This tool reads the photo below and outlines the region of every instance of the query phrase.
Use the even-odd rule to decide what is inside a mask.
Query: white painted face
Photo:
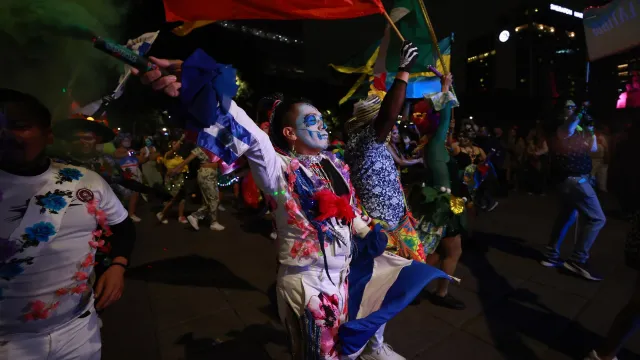
[[[327,127],[320,112],[314,107],[308,104],[298,104],[296,106],[298,114],[296,121],[296,126],[295,133],[307,147],[314,149],[323,150],[327,148],[329,144],[329,136],[327,130],[326,132]]]

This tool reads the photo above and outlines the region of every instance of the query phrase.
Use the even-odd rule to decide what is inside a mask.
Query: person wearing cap
[[[552,229],[550,242],[548,244],[541,263],[544,267],[563,267],[588,280],[597,281],[603,279],[591,270],[588,263],[590,250],[600,231],[606,223],[606,219],[594,189],[591,184],[590,177],[592,166],[590,154],[598,150],[598,145],[592,123],[588,121],[584,127],[579,125],[583,119],[589,120],[589,115],[583,111],[576,113],[576,105],[573,101],[569,100],[564,103],[563,112],[564,123],[557,130],[551,142],[551,155],[552,173],[559,184],[560,201],[561,205],[560,210]],[[571,257],[564,263],[560,258],[560,248],[570,227],[576,222],[579,213],[585,220],[585,225],[577,240]]]
[[[0,89],[0,217],[0,311],[0,358],[19,359],[101,359],[101,340],[96,310],[104,309],[121,297],[124,285],[124,275],[135,240],[135,228],[127,213],[107,183],[97,173],[84,168],[53,162],[46,152],[47,145],[53,142],[50,113],[42,103],[32,96],[9,89]],[[104,246],[106,237],[110,241],[113,260],[97,283],[95,293],[89,283],[97,249]],[[87,136],[86,143],[94,141]]]

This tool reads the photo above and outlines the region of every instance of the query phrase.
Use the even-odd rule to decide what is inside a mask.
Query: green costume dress
[[[456,163],[452,160],[446,147],[446,140],[450,124],[452,108],[459,105],[453,92],[435,94],[426,98],[432,101],[435,110],[440,112],[440,122],[436,131],[426,147],[425,162],[428,168],[426,182],[412,191],[409,201],[414,215],[418,222],[416,229],[424,248],[425,254],[430,254],[434,252],[442,238],[455,236],[463,232],[466,228],[466,218],[465,205],[467,199],[460,197]]]

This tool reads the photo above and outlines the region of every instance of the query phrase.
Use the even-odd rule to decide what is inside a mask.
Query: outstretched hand
[[[411,72],[412,68],[418,59],[418,49],[412,42],[405,40],[402,45],[400,57],[399,72]]]
[[[140,76],[143,84],[147,85],[151,85],[152,89],[156,91],[162,91],[166,94],[172,97],[178,97],[180,93],[179,91],[182,86],[181,81],[181,72],[183,61],[181,60],[174,60],[160,59],[153,57],[148,59],[157,65],[158,69],[153,70],[143,73],[136,69],[132,69],[132,74]],[[161,68],[167,69],[170,75],[166,76],[162,76],[160,69]]]

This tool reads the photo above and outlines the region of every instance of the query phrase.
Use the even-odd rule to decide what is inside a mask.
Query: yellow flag
[[[198,28],[208,25],[216,21],[206,20],[196,20],[198,21],[189,22],[185,22],[184,24],[177,27],[172,30],[172,32],[178,36],[185,36],[195,29]]]

